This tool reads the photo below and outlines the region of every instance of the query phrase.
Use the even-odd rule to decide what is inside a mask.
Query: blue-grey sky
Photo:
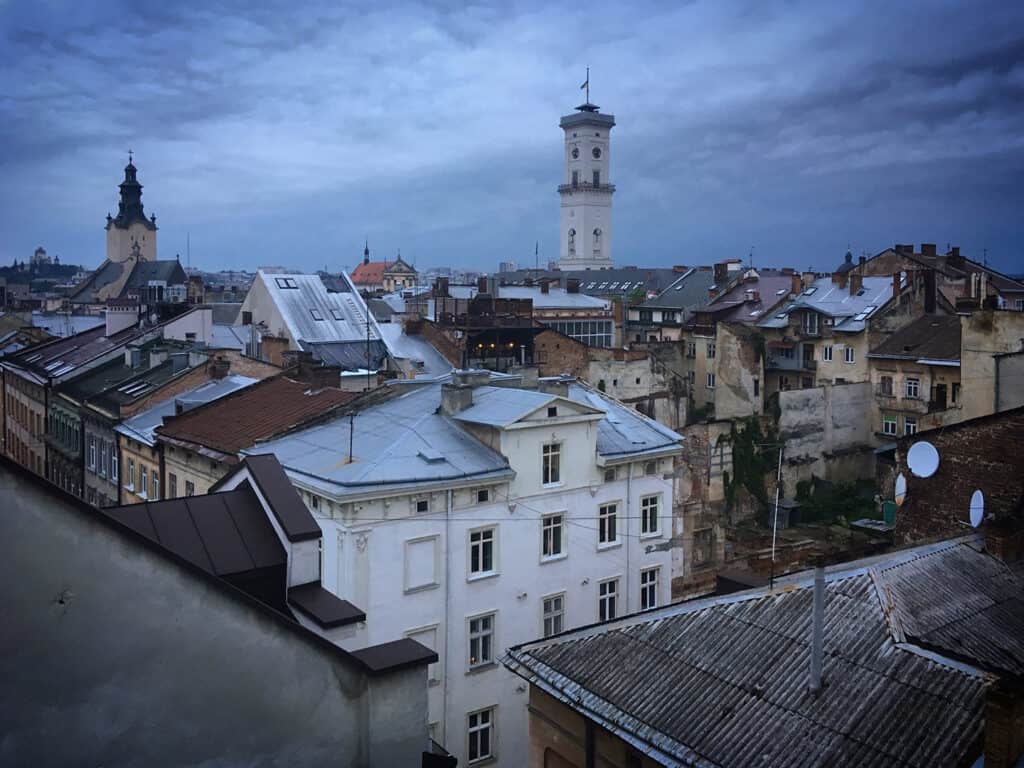
[[[755,263],[830,269],[847,250],[875,252],[894,242],[952,243],[1006,271],[1024,271],[1024,6],[1018,2],[775,2],[485,3],[189,2],[73,2],[69,0],[0,0],[0,264],[28,257],[40,243],[63,260],[95,266],[104,258],[104,214],[114,211],[128,148],[134,149],[147,211],[158,214],[160,257],[183,256],[189,232],[193,265],[214,269],[277,264],[335,270],[358,262],[366,235],[376,258],[401,254],[418,265],[494,269],[500,259],[531,263],[536,240],[543,260],[557,257],[562,144],[558,118],[580,102],[584,66],[591,66],[592,100],[617,117],[613,133],[614,253],[617,264],[695,264],[754,254]]]

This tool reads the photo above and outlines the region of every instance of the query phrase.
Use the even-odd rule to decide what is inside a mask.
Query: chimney
[[[832,283],[838,285],[840,289],[844,289],[846,287],[847,275],[845,272],[832,272]]]
[[[892,294],[893,298],[898,300],[900,296],[901,292],[901,273],[897,272],[892,274]]]
[[[866,257],[862,255],[859,258],[858,264],[862,272],[866,264]]]
[[[540,284],[541,292],[543,294],[549,294],[550,290],[550,282],[547,280],[542,280]]]
[[[801,282],[803,289],[805,289],[812,286],[816,278],[816,276],[814,272],[807,271],[801,274]]]
[[[791,277],[791,286],[790,293],[793,295],[797,295],[801,293],[802,289],[801,276],[795,273]]]
[[[210,359],[208,366],[208,370],[212,379],[224,379],[230,370],[230,361],[219,355]]]
[[[569,384],[575,378],[568,374],[563,374],[559,376],[538,378],[537,382],[538,384],[537,388],[539,392],[567,398],[569,393]]]
[[[863,286],[863,276],[859,274],[853,273],[849,275],[849,287],[850,295],[853,296],[859,292]]]
[[[127,345],[124,350],[124,366],[134,369],[140,367],[141,363],[141,351],[139,347],[134,344],[130,345]]]
[[[932,243],[921,243],[921,255],[930,256],[936,256],[936,244]]]
[[[578,294],[580,291],[580,283],[579,279],[572,278],[568,278],[566,282],[566,292],[570,294]]]
[[[472,406],[473,402],[473,391],[476,387],[488,384],[490,380],[490,375],[488,371],[467,369],[453,371],[451,382],[443,384],[441,388],[441,412],[450,416],[454,415]]]
[[[478,293],[487,293],[488,289],[487,278],[483,276],[477,278],[477,289]]]
[[[937,300],[936,291],[936,274],[934,269],[927,269],[923,273],[925,294],[924,299],[924,310],[926,314],[930,314],[935,313]]]
[[[816,694],[820,691],[822,682],[824,621],[825,603],[825,570],[823,561],[819,556],[815,566],[813,594],[813,605],[812,628],[810,662],[810,679],[809,688],[812,693]]]
[[[722,262],[714,264],[714,279],[716,284],[724,286],[728,281],[728,262]]]
[[[986,694],[983,756],[985,766],[995,766],[999,768],[1009,768],[1018,764],[1024,750],[1024,697],[1010,689],[1008,685],[997,681],[991,686]]]

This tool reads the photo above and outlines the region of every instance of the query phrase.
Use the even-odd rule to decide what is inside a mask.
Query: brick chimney
[[[932,243],[921,243],[921,255],[930,256],[935,256],[937,252],[936,249],[936,244]]]
[[[446,277],[437,277],[434,284],[433,295],[435,298],[442,297],[449,297],[449,279]]]
[[[550,293],[550,281],[546,280],[542,280],[540,284],[541,293],[545,295]]]
[[[477,289],[478,293],[487,293],[488,289],[487,278],[482,276],[477,279]]]
[[[851,273],[849,276],[849,290],[851,296],[855,295],[860,291],[863,286],[863,275],[855,273]]]
[[[716,283],[723,290],[729,278],[728,275],[728,262],[722,262],[714,264],[714,279]]]
[[[476,387],[488,384],[490,380],[490,375],[488,371],[483,371],[467,369],[454,371],[450,383],[443,384],[441,388],[441,401],[440,408],[442,413],[452,416],[471,407],[473,403],[473,391]]]
[[[228,375],[231,365],[230,361],[222,356],[219,355],[210,359],[208,366],[208,371],[212,379],[223,379]]]
[[[791,275],[791,286],[790,293],[794,295],[800,294],[802,290],[801,276],[795,273]]]

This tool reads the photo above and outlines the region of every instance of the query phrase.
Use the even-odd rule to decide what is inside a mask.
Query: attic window
[[[330,311],[333,319],[339,321],[343,321],[344,317],[342,313],[339,309],[332,308]]]
[[[429,498],[425,498],[416,500],[416,512],[422,514],[428,513],[430,510]]]
[[[313,319],[317,321],[322,321],[325,319],[322,313],[317,309],[313,308],[309,310]]]
[[[489,500],[489,489],[479,489],[477,492],[477,503],[487,503]]]
[[[557,412],[557,406],[549,406],[547,409],[547,415],[549,418],[553,417],[557,417],[558,413]]]

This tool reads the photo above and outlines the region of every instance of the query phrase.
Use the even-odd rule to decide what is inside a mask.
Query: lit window
[[[660,496],[656,495],[641,497],[641,535],[656,535],[659,531],[659,516]]]
[[[494,637],[495,617],[494,613],[469,619],[469,657],[468,662],[471,669],[492,663],[494,659]]]
[[[560,443],[544,444],[542,451],[542,481],[544,485],[554,484],[560,482]]]
[[[905,382],[905,397],[908,398],[919,399],[920,393],[920,380],[917,378],[907,378]]]
[[[659,578],[660,568],[655,567],[641,571],[640,577],[641,607],[642,610],[656,607],[658,603],[657,598],[658,594]]]
[[[470,532],[470,576],[476,576],[494,573],[494,549],[495,529],[490,528]]]
[[[544,516],[542,520],[542,558],[556,558],[564,555],[563,514],[558,514]]]
[[[617,595],[618,579],[611,579],[599,583],[599,621],[607,621],[615,618],[617,614]]]
[[[883,434],[894,436],[897,434],[897,418],[893,415],[883,415],[883,420],[882,424],[883,430]]]
[[[470,764],[491,758],[495,755],[493,747],[494,709],[490,708],[478,712],[470,713],[468,717],[468,759]]]
[[[904,435],[912,435],[917,433],[917,419],[914,417],[905,417],[904,424]]]
[[[564,627],[564,609],[565,599],[564,594],[543,598],[543,636],[548,637],[562,632]]]
[[[598,533],[598,537],[599,545],[612,545],[618,543],[617,522],[617,504],[612,503],[599,506]]]

